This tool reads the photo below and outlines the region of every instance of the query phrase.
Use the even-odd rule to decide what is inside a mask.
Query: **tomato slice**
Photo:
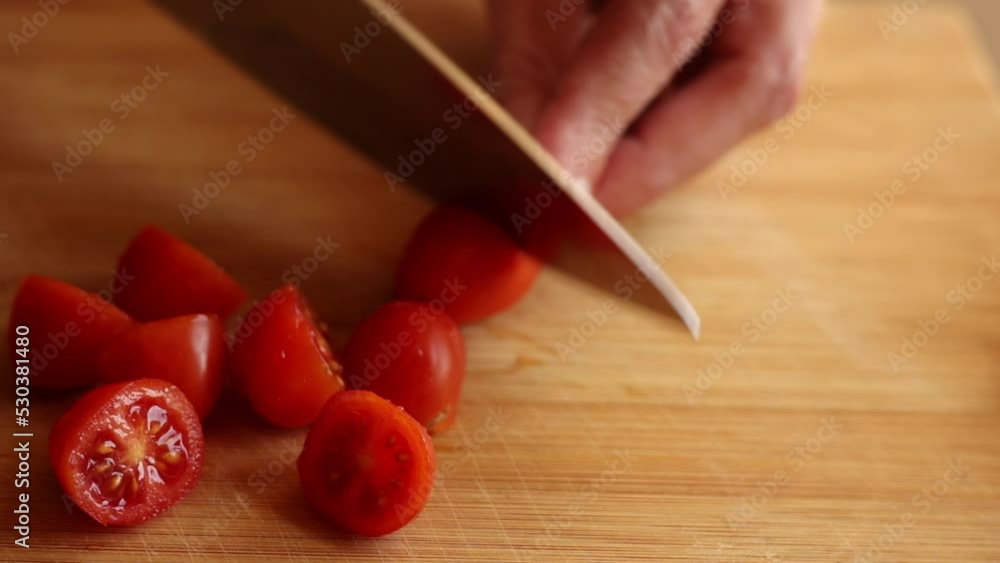
[[[153,378],[167,381],[177,386],[189,400],[202,420],[209,415],[219,397],[224,382],[227,353],[222,321],[212,315],[191,315],[142,324],[137,324],[114,338],[106,345],[98,365],[101,380],[105,382],[120,382],[143,378]]]
[[[200,477],[204,455],[204,442],[200,423],[192,406],[177,387],[161,380],[144,379],[100,387],[83,396],[56,424],[50,436],[50,458],[61,486],[77,506],[102,525],[126,526],[141,523],[158,515],[179,501],[192,490]]]
[[[421,223],[408,243],[397,271],[395,282],[396,293],[403,298],[443,304],[447,313],[459,323],[475,322],[496,314],[516,304],[531,288],[541,269],[541,264],[535,257],[518,247],[508,235],[491,223],[470,211],[456,205],[445,205],[435,210]]]
[[[393,532],[409,523],[424,507],[432,491],[436,461],[432,442],[424,427],[398,407],[371,392],[363,391],[345,391],[332,396],[308,434],[297,463],[299,475],[307,498],[323,514],[344,530],[361,536],[375,537]]]
[[[12,305],[8,340],[12,347],[10,356],[14,359],[16,346],[15,330],[19,325],[29,328],[30,371],[32,386],[46,390],[64,390],[90,386],[97,381],[97,361],[102,348],[113,337],[133,324],[129,316],[97,295],[90,293],[68,284],[38,275],[32,275],[23,280]]]
[[[232,371],[235,384],[248,398],[257,413],[273,424],[282,427],[299,427],[309,424],[315,420],[326,401],[335,393],[344,388],[340,366],[335,359],[321,328],[316,323],[314,313],[303,295],[293,285],[286,285],[255,306],[241,321],[232,338]]]
[[[359,325],[346,345],[343,357],[346,381],[349,387],[372,391],[399,406],[434,433],[446,430],[454,423],[465,372],[466,352],[464,340],[457,324],[442,311],[426,304],[399,301],[384,305]]]
[[[119,271],[128,280],[114,301],[125,311],[140,321],[158,320],[192,314],[213,314],[225,319],[236,311],[247,299],[246,291],[216,263],[182,240],[155,226],[149,226],[142,230],[131,242],[119,260]]]

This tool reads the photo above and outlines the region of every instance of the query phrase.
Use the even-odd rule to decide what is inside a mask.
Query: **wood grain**
[[[968,283],[1000,249],[1000,134],[996,83],[965,15],[955,9],[926,5],[887,41],[877,28],[889,5],[832,4],[809,72],[810,85],[831,92],[791,126],[763,131],[698,179],[627,222],[642,243],[672,253],[667,267],[697,305],[704,319],[703,340],[695,345],[683,329],[625,301],[595,329],[587,324],[607,297],[556,272],[547,272],[522,305],[466,332],[470,347],[469,376],[457,428],[435,439],[442,467],[440,483],[426,512],[406,530],[380,541],[356,540],[333,533],[303,502],[292,462],[304,434],[267,429],[233,399],[206,426],[210,449],[205,478],[195,492],[167,515],[140,528],[108,531],[65,509],[47,461],[45,431],[71,400],[32,396],[31,551],[13,548],[10,524],[5,526],[2,554],[7,561],[731,561],[735,562],[936,561],[1000,561],[1000,279]],[[177,208],[238,152],[239,143],[265,125],[281,102],[145,2],[68,3],[18,54],[3,50],[0,233],[0,316],[5,316],[19,276],[38,271],[94,289],[102,289],[124,241],[143,223],[160,223],[197,244],[263,296],[327,234],[342,245],[303,285],[339,337],[388,294],[390,273],[406,236],[428,205],[411,193],[386,191],[380,170],[303,117],[295,120],[187,225]],[[113,119],[117,129],[60,183],[50,164],[104,118]],[[149,64],[171,73],[124,121],[110,108],[114,99],[140,83]],[[907,190],[852,243],[843,228],[898,179]],[[896,371],[888,358],[941,308],[950,320]],[[949,127],[960,137],[917,179],[908,163]],[[717,189],[753,152],[779,147],[725,200]],[[12,522],[14,460],[8,448],[0,466],[3,521]],[[37,4],[19,0],[0,7],[0,30],[16,30]],[[12,396],[7,387],[0,428],[10,436]],[[452,27],[458,37],[482,40],[472,24]],[[785,313],[771,309],[780,291],[790,294]],[[950,293],[958,284],[969,284],[969,299]],[[967,467],[950,485],[949,464]]]

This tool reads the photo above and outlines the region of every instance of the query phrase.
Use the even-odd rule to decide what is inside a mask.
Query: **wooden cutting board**
[[[163,517],[135,529],[103,529],[64,507],[46,456],[46,430],[72,400],[31,395],[30,550],[13,547],[13,380],[3,394],[3,556],[6,561],[671,561],[800,562],[839,561],[1000,561],[1000,282],[984,264],[1000,253],[1000,115],[995,78],[963,12],[928,4],[883,38],[878,22],[892,16],[890,3],[830,5],[809,73],[810,88],[795,116],[747,141],[704,175],[627,222],[642,243],[671,255],[666,266],[700,309],[704,322],[703,340],[694,344],[680,324],[617,300],[610,314],[598,313],[607,297],[559,272],[547,272],[518,308],[468,330],[469,373],[457,428],[435,439],[441,470],[438,487],[424,515],[398,534],[373,542],[334,534],[304,503],[293,465],[304,432],[267,429],[233,398],[207,423],[208,462],[198,490]],[[101,290],[126,239],[145,223],[159,223],[194,243],[261,295],[281,283],[282,273],[312,257],[319,236],[341,245],[305,279],[303,287],[342,342],[350,327],[389,295],[389,279],[406,236],[430,205],[412,193],[387,191],[380,169],[300,115],[250,160],[245,145],[284,104],[163,14],[145,3],[105,2],[68,3],[15,54],[3,49],[0,233],[0,316],[6,317],[18,277],[35,271]],[[178,208],[232,159],[242,171],[187,224]],[[59,182],[51,164],[106,118],[115,128]],[[482,39],[480,10],[468,9],[473,24],[440,24],[429,32],[454,52]],[[0,7],[0,30],[17,30],[38,7],[20,0]],[[166,73],[125,116],[119,101],[157,67]]]

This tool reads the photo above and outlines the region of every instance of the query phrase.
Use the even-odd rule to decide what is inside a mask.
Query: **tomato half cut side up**
[[[249,400],[254,410],[265,419],[276,426],[290,428],[304,426],[314,421],[329,398],[345,387],[341,376],[342,368],[335,358],[322,329],[305,297],[293,285],[287,285],[272,292],[269,297],[256,304],[241,321],[230,342],[232,353],[231,364],[234,384]]]
[[[465,323],[480,321],[503,311],[519,302],[533,286],[542,266],[538,259],[518,246],[504,231],[475,213],[457,205],[445,205],[436,209],[420,224],[408,243],[396,272],[395,291],[400,298],[443,303],[446,311],[456,322]]]
[[[106,345],[98,363],[100,378],[105,383],[129,381],[140,378],[162,379],[180,388],[203,421],[210,413],[220,396],[226,373],[227,352],[223,324],[215,315],[190,315],[135,325],[119,334]]]
[[[433,445],[424,427],[400,408],[369,391],[344,391],[332,397],[309,432],[297,464],[299,475],[307,498],[318,510],[343,530],[360,536],[375,537],[391,533],[403,527],[420,513],[431,494],[436,463]]]
[[[133,325],[132,319],[122,311],[99,296],[65,283],[33,274],[23,280],[12,305],[9,326],[10,357],[12,361],[17,358],[15,332],[18,326],[25,326],[30,330],[31,352],[28,356],[32,386],[38,389],[58,391],[87,387],[97,382],[99,356],[106,343]]]
[[[216,263],[186,242],[158,227],[148,225],[134,238],[119,259],[118,270],[124,281],[122,289],[115,297],[115,304],[141,322],[193,314],[213,314],[225,320],[247,300],[247,292]]]
[[[174,505],[190,492],[200,478],[204,455],[204,442],[201,426],[194,409],[177,387],[161,380],[143,379],[100,387],[83,396],[56,424],[50,436],[50,458],[59,482],[72,501],[95,520],[103,525],[126,526],[135,525],[155,517]]]

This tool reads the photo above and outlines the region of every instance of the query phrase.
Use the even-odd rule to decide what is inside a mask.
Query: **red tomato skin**
[[[133,239],[118,261],[119,272],[128,280],[114,300],[119,307],[140,321],[152,321],[193,314],[213,314],[225,320],[247,300],[247,292],[218,265],[195,248],[173,235],[155,226],[147,226]]]
[[[480,321],[503,311],[518,303],[531,288],[541,269],[541,264],[535,257],[518,247],[509,236],[493,224],[470,211],[456,205],[445,205],[436,209],[420,224],[408,243],[398,267],[395,280],[395,291],[400,298],[431,302],[443,301],[446,312],[456,321],[463,324]]]
[[[49,455],[57,480],[74,504],[99,523],[106,526],[133,526],[149,520],[161,514],[189,494],[200,479],[204,460],[204,439],[200,423],[194,409],[179,389],[164,381],[152,379],[142,379],[98,387],[83,395],[55,424],[49,435]],[[109,428],[122,428],[125,424],[119,411],[140,399],[160,400],[172,410],[173,422],[182,428],[188,455],[186,462],[191,468],[167,495],[162,491],[148,493],[153,502],[116,511],[100,505],[91,490],[91,486],[82,470],[88,451],[96,434]]]
[[[40,390],[59,391],[88,387],[96,382],[98,374],[97,365],[100,352],[108,341],[133,324],[132,319],[118,308],[96,295],[65,283],[38,275],[25,277],[12,304],[8,335],[11,361],[21,356],[16,355],[15,333],[17,326],[26,326],[29,330],[29,352],[32,386]]]
[[[432,492],[436,467],[436,456],[431,438],[424,427],[401,408],[369,391],[348,390],[338,393],[329,400],[307,436],[297,463],[298,472],[306,497],[313,506],[340,528],[350,533],[367,537],[377,537],[389,534],[405,526],[423,510]],[[350,439],[356,436],[350,427],[340,426],[347,421],[352,423],[362,419],[383,431],[369,434],[382,439],[388,432],[397,435],[407,446],[411,454],[406,461],[406,472],[395,474],[402,482],[399,491],[389,490],[396,498],[385,504],[384,509],[374,513],[371,505],[364,510],[363,486],[372,484],[365,478],[385,478],[387,469],[393,468],[393,457],[381,453],[387,445],[380,440],[365,440],[360,446],[362,451],[332,452],[328,449],[336,446],[347,430]],[[373,466],[358,472],[367,472],[348,484],[346,494],[331,493],[325,466],[332,457],[351,456],[367,455]]]
[[[190,315],[136,325],[115,337],[105,347],[98,364],[101,381],[107,383],[128,381],[143,378],[161,379],[178,387],[193,405],[200,419],[204,420],[211,412],[219,397],[225,380],[227,355],[224,324],[215,315]]]
[[[270,294],[269,298],[256,305],[242,320],[233,337],[231,366],[235,386],[246,395],[255,411],[273,425],[286,428],[302,427],[313,422],[328,399],[335,393],[344,389],[340,366],[335,359],[306,299],[293,285],[286,285]]]
[[[436,314],[427,304],[398,301],[384,305],[360,324],[351,336],[344,350],[343,361],[346,382],[350,388],[371,391],[399,406],[434,434],[451,428],[456,418],[466,365],[466,349],[463,337],[457,324],[443,312]]]

